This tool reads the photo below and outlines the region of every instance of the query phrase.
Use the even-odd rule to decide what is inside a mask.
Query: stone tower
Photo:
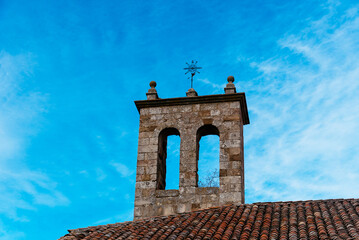
[[[135,101],[136,106],[140,114],[137,168],[135,199],[134,219],[138,219],[153,216],[168,215],[228,204],[237,203],[244,203],[244,165],[243,142],[243,125],[249,124],[245,93],[236,93],[234,78],[230,76],[225,90],[225,94],[198,96],[194,89],[189,89],[186,97],[163,99],[158,98],[155,81],[150,83],[151,88],[147,94],[147,100]],[[205,135],[218,135],[220,143],[219,172],[219,187],[198,187],[198,170],[199,140]],[[180,135],[180,178],[178,190],[165,190],[166,178],[167,137],[171,135]]]

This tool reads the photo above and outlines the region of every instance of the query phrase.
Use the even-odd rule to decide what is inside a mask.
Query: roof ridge
[[[337,198],[339,199],[325,199],[307,200],[301,200],[289,201],[285,201],[267,202],[256,202],[248,204],[243,204],[246,205],[260,205],[273,204],[277,203],[280,204],[295,203],[299,203],[306,202],[304,203],[313,202],[326,202],[341,201],[359,200],[359,198],[346,198],[348,199],[341,198]]]

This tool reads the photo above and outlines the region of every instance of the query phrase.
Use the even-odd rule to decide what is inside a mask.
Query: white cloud
[[[96,225],[107,224],[111,223],[112,224],[116,222],[132,221],[133,219],[133,210],[131,209],[132,210],[127,210],[127,211],[121,214],[114,216],[109,217],[95,222],[92,224],[90,225]]]
[[[310,27],[299,32],[285,37],[278,42],[283,50],[277,55],[263,62],[251,63],[260,73],[258,78],[259,84],[251,86],[252,95],[247,95],[248,106],[250,111],[251,125],[245,126],[247,199],[251,201],[291,200],[325,198],[350,197],[358,196],[359,192],[359,121],[359,46],[356,41],[359,37],[359,16],[356,9],[350,9],[341,15],[330,10],[328,15],[310,24]]]
[[[226,85],[226,83],[222,84],[217,84],[210,81],[206,78],[202,79],[203,78],[200,78],[197,80],[205,85],[209,85],[213,90],[214,88],[214,92],[212,93],[216,93],[223,92]]]
[[[133,171],[129,169],[126,165],[123,164],[118,162],[111,162],[110,165],[114,167],[117,172],[121,174],[122,177],[128,177],[132,175],[133,173]]]
[[[23,82],[31,76],[31,71],[32,67],[30,63],[31,55],[21,55],[13,56],[5,52],[1,52],[0,55],[0,157],[0,198],[1,204],[0,209],[0,213],[9,218],[19,221],[29,221],[25,216],[18,216],[18,209],[35,210],[39,205],[52,206],[68,204],[68,199],[56,189],[56,184],[43,173],[31,170],[23,162],[25,155],[26,147],[29,144],[31,137],[35,135],[39,128],[38,124],[41,119],[46,99],[46,96],[40,93],[25,91],[22,87]]]
[[[19,231],[13,231],[7,228],[4,223],[0,221],[0,240],[8,240],[21,239],[25,237],[25,234]]]
[[[107,175],[102,169],[98,168],[94,171],[96,171],[96,180],[100,182],[104,180],[107,176]]]

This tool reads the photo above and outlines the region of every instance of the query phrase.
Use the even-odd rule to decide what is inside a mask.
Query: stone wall
[[[248,119],[243,120],[243,115],[248,116],[244,93],[233,93],[231,98],[227,94],[197,97],[177,98],[177,100],[165,99],[137,101],[136,104],[140,112],[140,120],[137,167],[135,201],[134,219],[152,216],[167,215],[233,203],[244,203],[244,173],[243,140],[243,124],[249,123]],[[220,187],[198,187],[198,143],[201,137],[210,134],[219,135],[220,143]],[[179,135],[181,139],[180,148],[180,181],[178,190],[165,190],[166,152],[166,143],[168,135]],[[244,97],[244,101],[238,101],[239,94]]]

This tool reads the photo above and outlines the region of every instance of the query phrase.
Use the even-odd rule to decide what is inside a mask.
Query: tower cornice
[[[200,104],[209,103],[232,102],[239,101],[240,105],[243,122],[244,125],[249,124],[249,119],[246,100],[245,93],[241,92],[242,93],[223,94],[209,95],[190,97],[167,98],[165,99],[141,100],[135,101],[136,106],[138,111],[140,112],[140,109],[145,108],[161,107],[166,106],[187,105]]]

